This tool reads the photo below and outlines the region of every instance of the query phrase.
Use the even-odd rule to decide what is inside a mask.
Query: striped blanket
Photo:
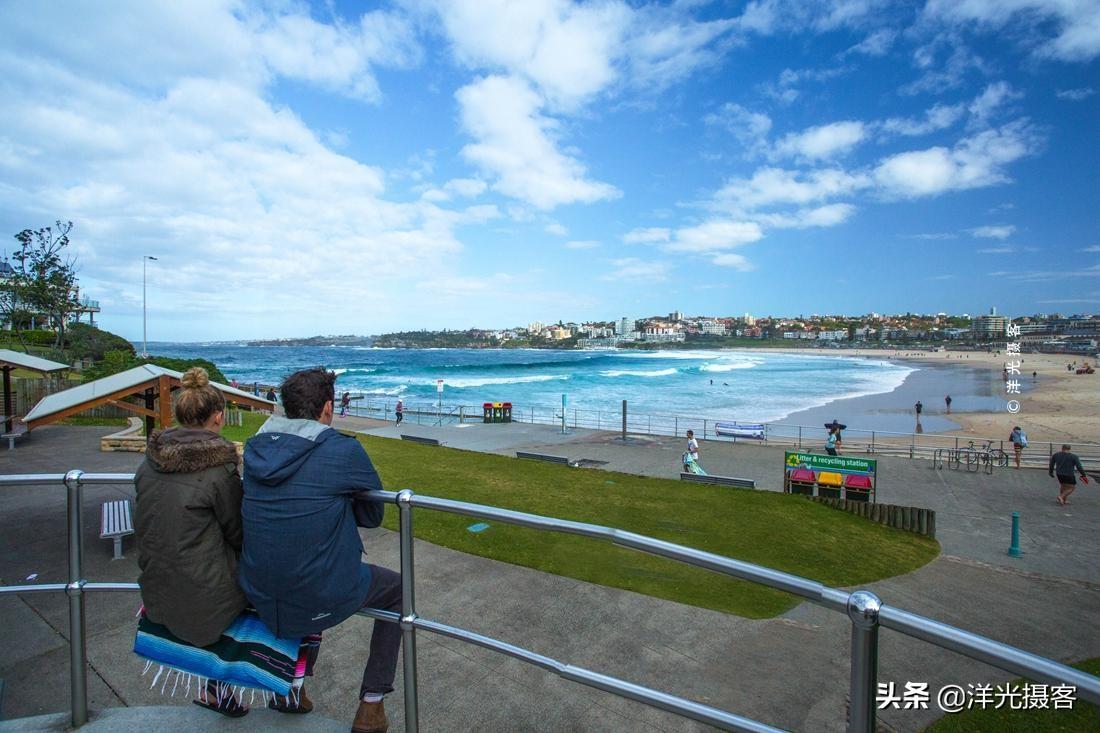
[[[134,653],[148,661],[143,674],[148,673],[154,664],[160,665],[153,680],[153,688],[163,679],[160,692],[166,693],[172,676],[171,689],[173,696],[181,681],[186,681],[188,692],[193,681],[201,689],[207,681],[218,682],[236,691],[250,690],[285,696],[301,686],[304,677],[312,675],[321,639],[320,635],[289,639],[276,638],[253,609],[247,609],[224,631],[218,641],[206,647],[196,647],[174,636],[167,628],[148,619],[142,608],[134,646]]]

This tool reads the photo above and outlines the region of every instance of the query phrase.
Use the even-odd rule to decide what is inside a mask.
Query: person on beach
[[[261,618],[278,637],[307,636],[335,626],[365,607],[401,612],[401,574],[360,560],[364,550],[358,529],[380,526],[385,506],[369,496],[383,486],[362,443],[332,429],[335,374],[318,367],[290,374],[280,387],[285,416],[272,416],[246,444],[242,512],[244,542],[240,570],[241,587]],[[382,733],[389,728],[382,697],[392,691],[402,632],[398,623],[375,621],[359,695],[359,705],[351,730],[355,733]],[[313,709],[302,691],[301,705]]]
[[[950,395],[945,396],[946,412],[950,415],[952,399]]]
[[[1026,435],[1022,430],[1020,426],[1015,426],[1010,434],[1009,439],[1013,446],[1015,457],[1015,465],[1016,469],[1021,469],[1021,463],[1022,451],[1028,445]]]
[[[269,387],[269,388],[265,396],[266,399],[273,402],[277,401],[277,396],[275,391],[273,387]]]
[[[395,408],[395,412],[396,418],[395,425],[399,425],[402,423],[404,410],[403,401],[399,398],[396,404]]]
[[[340,404],[340,416],[346,418],[350,404],[350,392],[344,392],[341,397]]]
[[[698,463],[699,455],[699,445],[697,440],[695,439],[693,430],[686,431],[687,443],[687,449],[684,454],[683,467],[685,473],[691,472],[690,462]]]
[[[1060,451],[1051,456],[1048,467],[1048,474],[1053,477],[1057,477],[1060,487],[1060,492],[1057,498],[1058,503],[1063,506],[1069,503],[1068,498],[1075,490],[1076,484],[1075,470],[1079,473],[1083,481],[1087,483],[1088,479],[1078,456],[1071,452],[1071,445],[1063,444]]]
[[[923,409],[923,405],[921,401],[918,400],[915,404],[915,411],[918,418],[921,414]]]
[[[137,544],[140,588],[145,615],[183,641],[198,647],[214,644],[249,603],[237,582],[238,560],[242,544],[242,487],[235,444],[219,436],[224,423],[225,399],[210,383],[207,371],[195,366],[181,376],[181,388],[174,395],[172,410],[178,427],[151,432],[144,460],[135,475],[136,500],[135,529]],[[195,703],[232,717],[244,715],[248,708],[212,679]]]

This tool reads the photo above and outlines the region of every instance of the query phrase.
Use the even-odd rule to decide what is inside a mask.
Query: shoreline
[[[1014,396],[1021,404],[1020,412],[1013,414],[1004,409],[953,410],[949,419],[959,426],[941,431],[928,429],[927,419],[942,412],[942,395],[937,395],[934,402],[926,401],[925,431],[946,435],[979,435],[983,437],[1007,436],[1015,425],[1021,425],[1031,440],[1100,443],[1100,426],[1096,406],[1100,404],[1100,378],[1099,374],[1077,375],[1066,368],[1068,364],[1092,363],[1093,360],[1062,354],[1020,354],[1022,393]],[[1001,352],[939,352],[869,349],[831,349],[824,355],[820,349],[784,349],[784,351],[812,355],[885,360],[910,364],[919,368],[891,393],[876,395],[899,393],[911,379],[925,369],[939,371],[946,367],[967,367],[977,370],[988,370],[995,383],[1003,388],[1001,371],[1008,358]],[[843,400],[835,400],[825,406],[835,410]],[[998,389],[998,402],[1008,401],[1002,389]]]

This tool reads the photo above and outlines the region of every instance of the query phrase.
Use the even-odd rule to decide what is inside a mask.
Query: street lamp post
[[[143,258],[143,345],[142,358],[148,358],[147,343],[147,331],[146,308],[147,299],[146,296],[146,265],[148,260],[157,261],[155,256],[144,255]]]

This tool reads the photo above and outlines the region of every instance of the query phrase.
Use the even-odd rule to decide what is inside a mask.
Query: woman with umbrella
[[[841,431],[848,426],[840,423],[835,419],[830,423],[825,423],[828,434],[826,450],[829,455],[840,455],[841,444],[842,442]]]

